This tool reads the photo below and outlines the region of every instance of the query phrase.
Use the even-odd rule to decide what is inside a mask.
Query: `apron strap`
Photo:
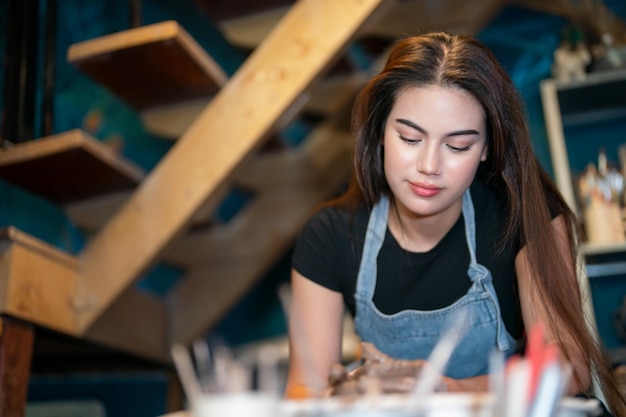
[[[389,198],[383,194],[380,199],[374,206],[369,218],[357,280],[356,292],[365,297],[372,299],[375,291],[377,274],[377,256],[383,243],[387,228],[387,224],[389,208]]]

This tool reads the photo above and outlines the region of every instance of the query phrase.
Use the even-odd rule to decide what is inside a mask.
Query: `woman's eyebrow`
[[[426,130],[422,128],[422,127],[411,121],[406,119],[398,118],[400,119],[396,119],[396,122],[403,124],[416,130],[417,130],[423,134],[427,134]]]
[[[475,135],[479,135],[479,131],[472,129],[466,129],[462,130],[450,132],[445,135],[447,137],[458,136]],[[400,118],[395,121],[401,124],[403,124],[420,132],[426,135],[427,131],[420,126],[409,120]]]

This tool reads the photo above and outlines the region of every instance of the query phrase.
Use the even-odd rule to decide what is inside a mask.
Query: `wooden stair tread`
[[[0,313],[10,315],[26,321],[69,334],[75,334],[76,324],[74,305],[76,298],[76,286],[78,275],[78,263],[75,258],[49,244],[14,227],[10,226],[0,230],[0,301]]]
[[[95,343],[112,350],[163,363],[169,362],[166,331],[167,309],[163,301],[145,292],[132,287],[123,292],[110,307],[109,315],[98,320],[86,334],[78,328],[77,314],[82,310],[89,308],[93,300],[83,297],[81,291],[83,278],[80,273],[80,259],[65,252],[42,240],[12,226],[0,228],[0,314],[12,316],[33,324],[48,331],[66,335],[66,339],[85,339],[85,343]]]
[[[70,268],[78,269],[78,262],[75,257],[39,239],[13,226],[6,226],[1,228],[0,229],[0,242],[16,244],[29,249],[31,251],[39,253],[48,258],[53,260],[57,263],[63,264]],[[0,249],[4,247],[3,245]]]
[[[128,30],[73,44],[68,50],[68,61],[84,73],[119,97],[130,106],[139,111],[154,107],[213,96],[227,80],[226,73],[178,23],[171,20]]]
[[[116,153],[101,142],[79,129],[18,144],[0,151],[0,177],[8,182],[55,202],[62,204],[117,191],[133,188],[143,179],[144,173],[139,167]]]

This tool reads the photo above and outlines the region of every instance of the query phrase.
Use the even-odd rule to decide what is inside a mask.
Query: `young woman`
[[[592,368],[597,372],[606,399],[617,415],[624,415],[624,400],[620,397],[608,362],[585,325],[576,273],[578,231],[576,218],[536,158],[532,148],[523,105],[510,78],[486,47],[470,37],[434,33],[402,39],[394,46],[384,70],[364,87],[357,99],[353,114],[353,130],[355,137],[354,178],[347,194],[318,210],[299,236],[293,260],[292,281],[293,299],[290,322],[291,357],[286,396],[303,387],[312,392],[325,388],[330,367],[340,362],[343,306],[353,314],[358,335],[392,358],[426,359],[454,313],[462,308],[472,317],[449,363],[444,380],[449,391],[487,390],[489,352],[498,349],[512,355],[535,323],[544,323],[547,341],[557,343],[562,357],[574,366],[569,394],[589,391]]]

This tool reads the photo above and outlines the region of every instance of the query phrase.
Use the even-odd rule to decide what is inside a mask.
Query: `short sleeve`
[[[336,209],[329,207],[322,209],[314,214],[305,225],[297,238],[292,259],[292,267],[303,276],[333,291],[341,291],[341,254]]]

